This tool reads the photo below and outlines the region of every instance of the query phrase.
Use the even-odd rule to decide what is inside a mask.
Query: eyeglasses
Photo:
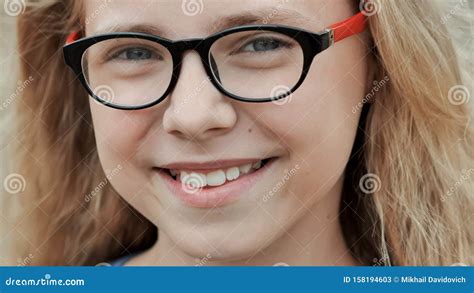
[[[364,31],[366,24],[365,14],[359,13],[350,18],[335,24],[321,32],[315,33],[292,27],[277,25],[248,25],[231,28],[202,39],[189,39],[173,41],[157,36],[143,33],[123,32],[98,35],[80,39],[80,32],[74,32],[70,34],[63,49],[66,64],[70,66],[88,93],[97,101],[112,108],[128,110],[143,109],[155,105],[164,100],[177,84],[181,67],[183,52],[193,50],[198,53],[208,78],[221,93],[233,99],[246,102],[267,102],[282,99],[293,93],[304,81],[314,57],[338,41]]]

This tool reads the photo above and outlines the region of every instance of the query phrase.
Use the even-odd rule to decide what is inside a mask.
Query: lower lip
[[[230,204],[236,201],[243,196],[257,183],[273,164],[276,159],[272,158],[261,168],[252,173],[243,175],[236,180],[228,182],[222,185],[213,187],[207,186],[203,188],[197,188],[191,192],[184,190],[180,181],[173,179],[164,169],[154,169],[166,183],[170,191],[180,199],[185,204],[192,207],[201,208],[209,208],[218,207]]]

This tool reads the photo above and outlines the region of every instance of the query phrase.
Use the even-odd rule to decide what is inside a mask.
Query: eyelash
[[[268,50],[264,51],[254,51],[248,52],[250,51],[242,51],[242,48],[244,48],[249,45],[257,41],[262,40],[271,40],[277,42],[278,42],[279,47],[275,49],[276,50],[284,48],[291,49],[294,45],[294,44],[281,39],[281,38],[271,36],[269,37],[256,37],[256,38],[246,42],[243,46],[241,46],[237,49],[232,51],[229,55],[242,54],[248,53],[249,54],[253,54],[257,53],[257,54],[269,52]],[[240,43],[240,40],[237,40],[236,43]],[[270,51],[274,51],[275,50],[270,50]]]
[[[155,50],[144,47],[140,47],[134,46],[136,47],[127,47],[113,50],[113,54],[107,54],[106,57],[107,55],[106,61],[121,60],[130,61],[142,61],[142,59],[134,60],[124,58],[117,57],[123,54],[128,52],[126,51],[134,50],[138,50],[147,51],[151,53],[151,58],[143,59],[145,60],[154,59],[163,60],[162,56],[153,51],[155,51]]]

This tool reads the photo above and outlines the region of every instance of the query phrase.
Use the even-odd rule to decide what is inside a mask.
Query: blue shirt
[[[121,257],[110,262],[109,261],[110,266],[124,266],[124,264],[134,256],[138,253],[134,253],[124,256]]]

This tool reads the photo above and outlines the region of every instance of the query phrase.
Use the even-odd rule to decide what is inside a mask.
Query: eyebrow
[[[118,25],[114,25],[95,31],[94,34],[114,33],[117,32],[131,32],[144,33],[162,36],[165,35],[166,32],[158,27],[154,25],[146,24],[116,24]]]
[[[296,26],[306,22],[312,22],[312,19],[295,10],[279,8],[273,8],[271,9],[264,9],[252,11],[248,11],[223,17],[217,20],[209,26],[207,27],[207,31],[212,33],[238,26],[256,24],[273,24],[282,23],[294,25]],[[138,23],[139,24],[117,24],[95,31],[94,34],[98,34],[120,32],[134,32],[151,34],[161,36],[165,36],[170,32],[155,25]]]
[[[220,31],[231,27],[244,25],[251,24],[274,24],[282,22],[294,24],[294,25],[301,24],[305,22],[310,22],[312,21],[309,17],[304,15],[296,10],[280,8],[268,8],[264,9],[247,11],[241,13],[228,16],[218,20],[213,24],[211,25],[210,30]]]

